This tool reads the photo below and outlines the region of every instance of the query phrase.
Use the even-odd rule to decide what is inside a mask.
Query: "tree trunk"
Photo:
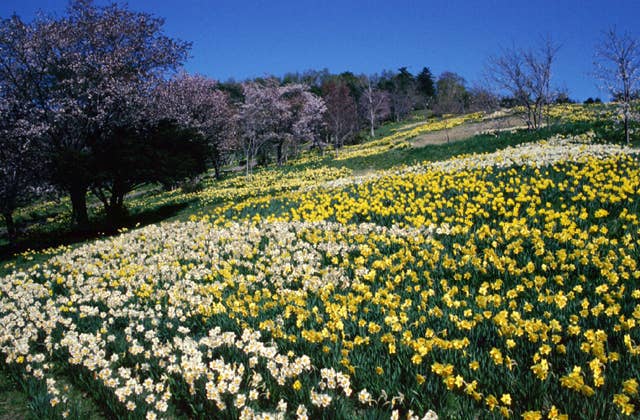
[[[128,214],[127,210],[122,203],[117,202],[117,200],[105,208],[107,220],[108,224],[112,227],[117,227],[125,221]]]
[[[88,230],[89,226],[89,222],[87,209],[86,196],[87,188],[80,186],[74,186],[70,191],[70,197],[72,205],[72,217],[74,223],[78,229],[84,231]]]
[[[212,159],[212,163],[214,168],[216,180],[220,180],[221,176],[221,169],[223,162],[222,153],[218,150],[217,146],[216,148],[213,148]]]
[[[277,164],[278,166],[282,166],[283,162],[283,141],[278,141],[276,149],[277,151]]]
[[[624,125],[625,134],[626,144],[629,145],[630,143],[629,123],[629,121],[628,112],[625,112]]]
[[[127,216],[127,211],[124,205],[124,197],[126,194],[127,190],[126,186],[118,183],[113,186],[113,190],[108,204],[105,208],[108,223],[112,226],[115,227],[123,223]]]
[[[249,173],[251,154],[248,148],[245,153],[246,163],[246,177],[249,177]]]
[[[375,118],[373,114],[373,112],[370,116],[370,125],[371,123],[370,130],[370,135],[373,140],[375,134],[374,130]]]
[[[17,235],[16,234],[16,230],[15,223],[14,223],[12,211],[10,211],[6,210],[2,212],[3,217],[4,217],[7,230],[9,243],[13,243],[14,242]]]

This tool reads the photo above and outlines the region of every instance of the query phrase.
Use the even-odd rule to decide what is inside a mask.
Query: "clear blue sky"
[[[606,97],[589,75],[592,68],[594,46],[604,30],[614,25],[639,38],[640,0],[447,0],[397,1],[280,0],[262,1],[230,0],[209,1],[203,0],[129,0],[128,5],[135,10],[150,12],[166,19],[166,32],[171,36],[193,42],[192,56],[186,65],[188,71],[201,73],[220,80],[230,78],[241,79],[270,74],[281,75],[287,72],[327,68],[332,72],[372,73],[405,66],[415,74],[425,66],[429,66],[436,75],[446,70],[455,71],[472,83],[480,79],[487,56],[499,52],[500,47],[531,46],[548,33],[561,47],[554,73],[554,85],[568,89],[571,97],[582,100],[589,96]],[[67,0],[0,0],[0,17],[7,17],[14,12],[29,21],[38,10],[59,15],[65,12]]]

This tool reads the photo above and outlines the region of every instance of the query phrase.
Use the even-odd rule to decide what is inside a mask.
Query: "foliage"
[[[218,83],[203,76],[182,73],[176,77],[159,85],[154,93],[155,104],[154,109],[156,119],[172,119],[186,129],[196,130],[198,134],[205,139],[209,150],[206,154],[208,160],[215,171],[216,178],[221,178],[221,170],[228,154],[236,148],[237,128],[236,113],[230,101],[229,95],[218,87]]]
[[[124,220],[126,213],[124,202],[125,196],[136,188],[148,183],[161,183],[167,188],[171,188],[180,182],[204,172],[206,168],[207,145],[203,138],[194,130],[184,129],[169,121],[162,121],[136,130],[126,127],[113,131],[113,139],[96,148],[95,152],[99,159],[92,163],[94,182],[91,186],[92,191],[103,204],[109,223],[116,226]]]
[[[466,81],[458,74],[451,72],[445,72],[439,76],[436,86],[437,86],[436,95],[435,111],[440,114],[459,114],[464,113],[469,101],[469,96],[466,87]]]
[[[434,80],[431,71],[428,67],[424,67],[421,71],[416,77],[416,90],[418,94],[422,95],[427,103],[430,99],[434,97],[436,92]]]
[[[416,82],[415,77],[410,73],[406,67],[401,67],[395,75],[393,75],[390,81],[391,88],[390,93],[393,114],[396,121],[399,121],[405,118],[413,108],[415,102]]]

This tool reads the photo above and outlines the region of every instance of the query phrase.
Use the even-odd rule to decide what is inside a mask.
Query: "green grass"
[[[28,404],[28,398],[15,382],[4,372],[0,370],[0,420],[16,420],[29,418],[30,414]]]
[[[428,120],[427,115],[425,110],[418,110],[412,112],[407,119],[399,122],[393,121],[385,122],[380,126],[376,128],[375,133],[374,140],[382,138],[395,133],[397,131],[403,130],[407,125],[412,125],[416,123],[422,122],[426,122]],[[368,129],[366,132],[368,133]]]
[[[61,404],[55,407],[51,406],[46,387],[43,382],[30,377],[26,379],[14,369],[9,368],[0,363],[0,420],[37,419],[60,418],[66,410],[66,417],[70,419],[105,419],[99,408],[100,402],[93,399],[78,387],[79,383],[74,384],[70,374],[65,374],[61,371],[57,381],[66,387],[65,395],[68,399],[69,403],[65,405]]]

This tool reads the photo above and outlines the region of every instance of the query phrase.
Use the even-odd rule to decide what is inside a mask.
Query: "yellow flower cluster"
[[[58,396],[56,376],[60,365],[81,371],[96,384],[96,395],[108,395],[113,416],[167,416],[191,406],[188,416],[287,417],[376,417],[435,418],[432,408],[452,416],[468,411],[512,417],[565,419],[569,416],[634,414],[638,408],[638,381],[628,373],[638,371],[640,351],[640,264],[640,160],[631,148],[591,144],[583,139],[552,139],[536,144],[378,174],[369,178],[326,183],[341,174],[330,169],[316,180],[324,183],[265,180],[258,188],[274,188],[272,193],[260,194],[234,180],[223,203],[207,214],[189,221],[157,224],[61,253],[47,262],[2,278],[0,292],[0,350],[6,362],[48,382],[56,405],[68,404]]]
[[[593,105],[571,104],[560,104],[549,107],[548,112],[549,117],[555,120],[559,120],[567,122],[592,122],[598,120],[603,120],[610,119],[614,114],[613,107],[609,105]]]
[[[340,152],[336,159],[339,160],[344,160],[356,157],[364,157],[383,153],[392,149],[405,148],[409,148],[410,144],[407,140],[425,133],[447,129],[450,129],[468,122],[477,121],[481,120],[484,114],[480,112],[477,113],[467,114],[460,116],[447,116],[442,119],[435,119],[416,125],[412,125],[411,128],[398,130],[392,134],[379,139],[358,145],[345,147]]]

